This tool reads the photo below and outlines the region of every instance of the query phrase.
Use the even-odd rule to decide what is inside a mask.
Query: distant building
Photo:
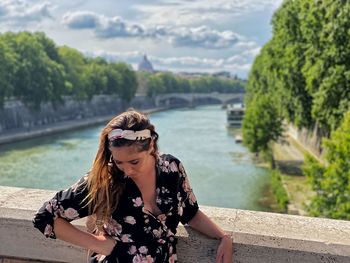
[[[178,76],[189,79],[198,78],[206,76],[210,76],[211,75],[210,73],[202,72],[177,72],[179,73],[174,73]]]
[[[220,77],[231,78],[231,76],[230,72],[226,71],[219,71],[221,72],[216,72],[211,75],[215,77]]]
[[[154,70],[152,65],[150,61],[148,60],[146,54],[145,56],[144,54],[143,59],[139,64],[138,67],[138,71],[143,71],[147,72],[154,73]]]

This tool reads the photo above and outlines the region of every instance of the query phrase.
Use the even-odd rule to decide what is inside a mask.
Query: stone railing
[[[200,207],[206,214],[228,232],[233,234],[234,250],[234,262],[264,263],[285,262],[311,263],[326,262],[350,262],[350,221],[335,220],[279,214],[212,207]],[[51,198],[55,194],[51,191],[17,188],[0,186],[0,262],[24,262],[28,261],[43,262],[86,262],[86,251],[58,240],[49,240],[44,238],[40,232],[33,228],[31,221],[33,215],[43,202]],[[218,242],[195,232],[188,227],[179,226],[178,231],[179,240],[178,247],[178,254],[179,262],[203,263],[210,262],[215,262],[215,255]],[[75,222],[79,228],[84,228],[84,223],[81,219]]]

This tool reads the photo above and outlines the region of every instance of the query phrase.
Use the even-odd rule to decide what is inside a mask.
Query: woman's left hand
[[[215,263],[230,263],[234,262],[232,260],[233,249],[232,240],[230,236],[226,235],[221,238],[221,241],[218,248],[217,253],[216,259]]]

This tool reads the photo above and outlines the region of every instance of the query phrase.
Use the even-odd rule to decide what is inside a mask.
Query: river
[[[151,114],[150,118],[160,136],[159,143],[161,151],[175,155],[182,161],[189,177],[195,193],[200,204],[205,205],[255,210],[270,210],[261,203],[269,183],[269,174],[268,170],[258,166],[254,163],[252,155],[243,145],[234,143],[234,135],[237,131],[226,127],[226,113],[217,105],[199,107],[195,109],[178,109],[155,113]],[[6,145],[0,146],[0,185],[58,190],[65,188],[72,184],[89,169],[95,154],[97,147],[99,133],[103,125],[25,141]]]

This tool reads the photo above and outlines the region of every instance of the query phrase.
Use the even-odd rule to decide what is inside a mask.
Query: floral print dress
[[[131,178],[124,177],[125,187],[117,207],[113,213],[108,223],[103,225],[103,230],[117,241],[115,246],[110,255],[106,256],[94,253],[89,256],[88,262],[99,262],[110,263],[117,262],[126,263],[131,262],[135,263],[148,262],[177,262],[176,247],[177,240],[175,236],[177,227],[180,221],[184,224],[188,223],[194,216],[198,210],[198,205],[182,163],[176,158],[168,154],[162,154],[157,157],[156,170],[156,203],[161,212],[157,217],[144,209],[141,192]],[[40,230],[47,237],[56,238],[53,226],[53,220],[59,217],[70,221],[88,216],[89,212],[87,207],[82,204],[87,194],[86,182],[88,176],[84,176],[74,185],[67,189],[59,192],[49,201],[42,206],[33,219],[34,226]]]

